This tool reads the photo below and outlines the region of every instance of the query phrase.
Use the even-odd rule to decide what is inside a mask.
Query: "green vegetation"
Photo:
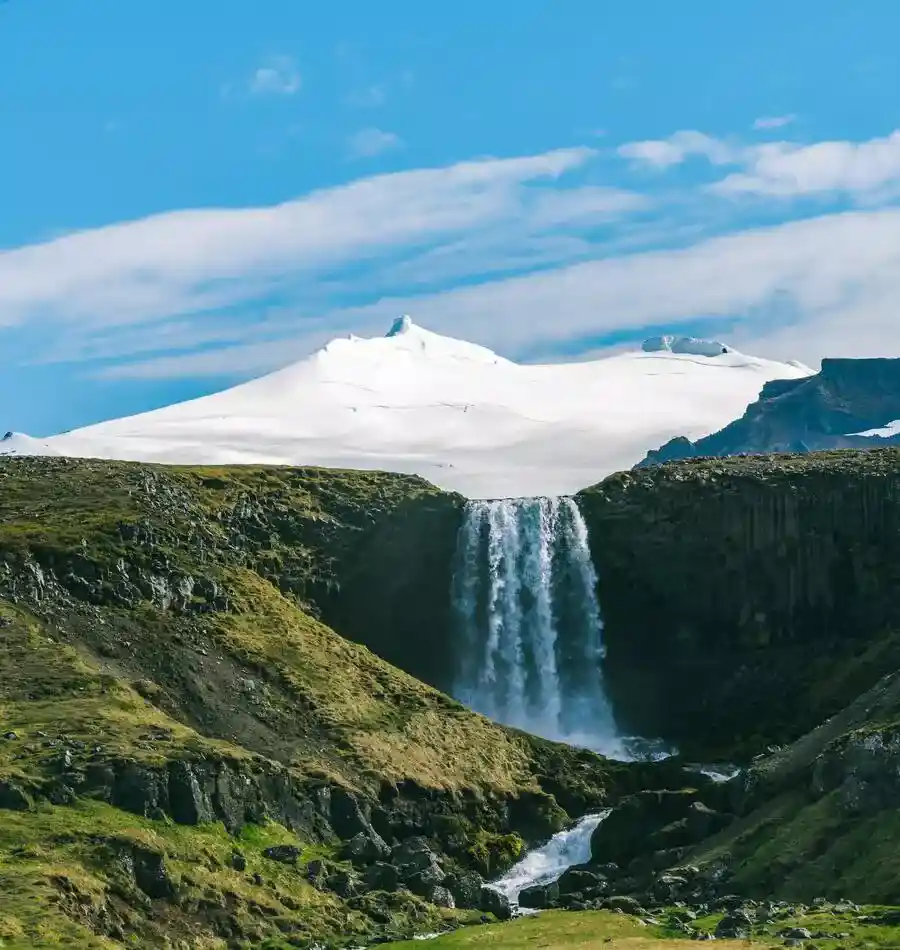
[[[422,544],[422,530],[454,535],[457,500],[412,477],[302,469],[186,469],[89,461],[5,459],[0,471],[0,947],[302,947],[317,942],[357,945],[377,935],[405,936],[480,917],[480,912],[443,910],[406,891],[359,890],[357,873],[339,859],[328,795],[350,795],[349,825],[356,807],[428,837],[452,867],[499,873],[521,854],[526,839],[541,838],[559,826],[567,815],[545,785],[578,811],[603,799],[624,768],[494,725],[330,628],[332,618],[359,627],[368,616],[377,636],[389,637],[393,615],[403,637],[433,635],[440,616],[428,617],[431,578],[415,574],[443,554]],[[264,849],[282,843],[300,850],[286,865],[263,855]],[[382,585],[391,599],[381,613],[359,598]],[[425,591],[403,616],[409,583]]]
[[[653,918],[658,923],[646,923],[636,918],[607,911],[568,912],[550,911],[516,920],[508,924],[459,929],[436,938],[428,944],[436,950],[531,950],[537,946],[546,950],[590,950],[602,947],[611,950],[683,950],[694,944],[670,925],[671,915],[678,908],[664,908],[655,912]],[[717,939],[714,946],[728,948],[775,947],[786,943],[780,932],[800,928],[818,936],[797,940],[797,945],[824,950],[882,950],[894,950],[900,943],[900,922],[891,909],[878,906],[848,909],[830,906],[822,908],[797,907],[795,911],[755,924],[750,938],[738,940]],[[714,933],[723,913],[699,917],[691,926],[700,931]],[[411,950],[421,944],[412,941],[390,944],[391,950]],[[843,936],[822,937],[824,933]]]
[[[480,950],[485,947],[500,950],[529,950],[538,946],[550,950],[585,950],[596,947],[609,947],[615,950],[661,950],[672,945],[682,948],[686,947],[685,941],[668,941],[662,928],[642,926],[635,918],[604,911],[575,913],[559,911],[548,911],[536,916],[521,918],[507,924],[463,929],[436,938],[428,945],[436,950]],[[411,950],[421,945],[413,942],[404,942],[390,945],[393,950]]]
[[[276,863],[261,856],[265,846],[296,843],[296,837],[279,825],[251,826],[235,839],[218,823],[189,828],[166,821],[147,821],[98,802],[80,802],[66,808],[43,806],[28,812],[5,812],[0,827],[0,945],[7,948],[169,946],[181,939],[184,946],[213,948],[231,945],[223,935],[230,932],[244,946],[306,946],[315,937],[358,941],[376,931],[374,920],[328,893],[315,889],[301,874],[303,863],[323,855],[323,848],[307,848],[301,853],[298,867]],[[129,857],[135,852],[162,856],[172,894],[166,902],[154,900],[136,884]],[[446,915],[411,895],[396,903],[390,926],[398,935],[445,924]],[[237,850],[247,862],[240,872],[232,866],[232,856]]]

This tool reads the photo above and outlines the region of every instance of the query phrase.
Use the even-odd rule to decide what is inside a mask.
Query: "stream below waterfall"
[[[585,816],[572,827],[556,834],[545,844],[528,852],[523,858],[500,878],[487,885],[505,896],[513,907],[518,908],[518,900],[520,892],[530,886],[548,884],[558,879],[568,868],[588,862],[591,856],[591,839],[594,831],[610,812],[606,811]]]

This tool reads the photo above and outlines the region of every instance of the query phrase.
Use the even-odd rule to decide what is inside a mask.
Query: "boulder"
[[[393,865],[382,862],[376,862],[367,868],[364,879],[367,887],[372,890],[391,892],[397,891],[399,883],[399,875],[397,870]]]
[[[642,916],[645,912],[638,900],[632,897],[623,895],[616,895],[605,899],[602,902],[603,909],[619,911],[634,916]]]
[[[434,887],[443,885],[446,876],[439,863],[437,856],[432,849],[427,839],[421,836],[413,836],[395,846],[391,852],[391,861],[397,871],[401,883],[418,895],[428,898]]]
[[[413,870],[424,870],[437,862],[437,857],[427,839],[421,836],[414,836],[406,839],[393,847],[390,852],[391,860],[395,865]]]
[[[404,874],[404,869],[400,869],[400,880],[410,891],[423,897],[428,898],[435,887],[443,884],[446,876],[439,866],[435,864],[421,870],[408,874]]]
[[[812,934],[807,928],[794,927],[783,930],[779,932],[779,936],[785,939],[791,939],[801,941],[809,940],[813,938]]]
[[[509,920],[512,915],[512,909],[508,898],[503,894],[491,887],[485,885],[481,889],[478,905],[478,909],[486,913],[492,914],[499,920]]]
[[[4,809],[16,811],[26,811],[32,807],[32,802],[30,797],[26,791],[20,786],[12,781],[0,780],[0,809]]]
[[[300,854],[300,849],[292,845],[276,845],[264,849],[263,856],[273,861],[284,864],[296,864],[298,858]]]
[[[483,880],[477,872],[461,872],[452,875],[448,875],[444,882],[444,886],[448,888],[453,896],[457,908],[466,909],[479,909]]]
[[[385,860],[391,857],[391,849],[376,832],[373,830],[368,832],[362,831],[353,836],[341,849],[341,856],[357,865],[366,865]]]
[[[73,788],[61,781],[54,780],[45,787],[44,793],[51,804],[59,806],[67,806],[75,803],[76,798],[76,794]]]
[[[735,939],[746,940],[751,937],[752,929],[751,921],[747,917],[736,912],[725,916],[719,923],[716,928],[715,935],[717,939]]]
[[[167,871],[163,855],[150,850],[136,846],[132,847],[131,862],[136,885],[151,899],[168,899],[174,896],[176,888]]]
[[[564,872],[557,881],[560,894],[579,893],[583,894],[599,892],[608,887],[608,883],[605,877],[596,870],[579,867],[571,867]]]
[[[445,887],[436,885],[428,896],[428,900],[433,904],[439,907],[450,909],[454,909],[456,907],[454,898],[450,891]]]
[[[670,903],[679,898],[682,893],[688,888],[689,884],[688,880],[684,877],[674,874],[662,874],[653,882],[652,889],[653,896],[657,900],[666,903]]]
[[[326,888],[345,900],[354,897],[359,894],[362,889],[360,879],[356,873],[348,870],[340,869],[327,876],[325,883]]]
[[[542,885],[533,885],[522,890],[519,894],[518,902],[521,907],[532,909],[545,909],[553,906],[560,900],[560,886],[555,882]]]
[[[640,792],[625,799],[595,830],[591,840],[592,862],[596,864],[612,863],[627,865],[637,857],[654,851],[669,850],[692,843],[693,839],[688,824],[688,816],[694,804],[699,802],[698,793],[692,790],[664,791],[653,790]],[[710,809],[697,811],[695,821],[705,819]]]

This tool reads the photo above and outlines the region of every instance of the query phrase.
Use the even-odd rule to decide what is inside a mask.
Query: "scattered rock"
[[[808,929],[802,928],[788,928],[779,932],[779,936],[787,939],[803,941],[812,939],[812,934]]]
[[[558,883],[554,882],[548,884],[531,886],[523,889],[519,895],[519,905],[524,908],[535,909],[545,909],[553,906],[560,899],[560,889]]]
[[[263,856],[273,861],[284,864],[296,864],[298,858],[300,854],[300,849],[292,845],[276,845],[264,849]]]
[[[385,860],[391,857],[391,849],[374,830],[369,832],[363,831],[353,836],[342,848],[341,856],[358,865],[366,865]]]
[[[509,920],[512,915],[512,909],[509,901],[505,895],[488,886],[482,886],[479,898],[478,909],[484,912],[492,914],[499,920]]]
[[[29,810],[32,806],[32,801],[29,795],[25,790],[15,783],[7,780],[0,780],[0,809],[4,809],[16,811],[24,811]]]
[[[429,901],[436,906],[453,910],[456,906],[454,898],[450,891],[445,887],[439,885],[433,888],[431,892],[428,896]]]
[[[132,851],[133,872],[135,880],[139,888],[151,899],[169,899],[175,895],[176,889],[167,871],[163,855],[153,851],[133,846]]]
[[[365,882],[367,887],[373,890],[392,892],[397,890],[399,883],[399,875],[397,870],[393,865],[382,862],[377,862],[367,868],[365,875]]]
[[[752,923],[748,913],[738,910],[725,915],[718,924],[715,933],[716,939],[749,939],[752,932]]]
[[[629,896],[618,895],[607,898],[601,902],[604,909],[615,910],[634,916],[638,917],[644,914],[645,912],[638,900]]]
[[[230,864],[233,869],[237,871],[242,872],[246,870],[246,858],[240,851],[235,851],[231,853]]]
[[[450,891],[453,896],[457,908],[466,909],[479,909],[483,882],[481,876],[476,872],[463,872],[458,874],[448,875],[443,883]]]

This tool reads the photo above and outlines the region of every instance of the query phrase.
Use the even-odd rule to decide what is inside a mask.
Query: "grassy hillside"
[[[742,892],[759,896],[777,891],[784,899],[809,900],[822,895],[836,900],[850,894],[853,900],[887,904],[896,903],[900,880],[900,860],[897,847],[900,831],[896,808],[900,793],[900,675],[892,673],[839,713],[791,745],[757,762],[739,782],[734,797],[743,816],[724,832],[701,845],[690,858],[708,865],[727,864],[731,869],[729,883]]]
[[[437,938],[430,946],[437,950],[481,950],[484,946],[496,950],[529,950],[535,946],[550,950],[594,950],[599,947],[609,950],[685,950],[690,944],[684,935],[671,926],[673,913],[677,914],[680,908],[669,908],[655,915],[650,922],[606,911],[570,912],[552,911],[518,920],[508,925],[459,930]],[[873,907],[865,914],[834,912],[832,908],[807,909],[759,924],[749,939],[716,939],[716,948],[749,950],[787,945],[778,932],[794,927],[821,934],[839,928],[844,937],[816,938],[814,944],[798,940],[796,945],[814,946],[823,950],[894,948],[898,945],[898,929],[894,920],[885,921],[885,910]],[[707,933],[712,933],[724,915],[720,912],[701,917],[694,923]],[[391,945],[392,950],[412,950],[420,944],[410,942]]]
[[[2,947],[304,946],[325,940],[352,945],[382,933],[409,934],[479,913],[441,909],[410,893],[364,889],[339,849],[361,828],[375,829],[389,843],[424,834],[449,870],[496,873],[516,858],[526,841],[548,836],[567,819],[644,780],[638,772],[493,725],[328,627],[324,616],[364,617],[367,604],[343,602],[377,582],[377,567],[394,568],[392,542],[407,556],[412,529],[453,512],[456,501],[414,477],[293,469],[183,469],[89,461],[6,459],[0,463],[0,938]],[[290,841],[299,851],[287,865],[263,856],[264,848]],[[398,597],[408,580],[402,576],[386,586],[387,596]],[[425,552],[408,570],[413,578],[429,560]],[[416,631],[426,643],[432,628]]]

